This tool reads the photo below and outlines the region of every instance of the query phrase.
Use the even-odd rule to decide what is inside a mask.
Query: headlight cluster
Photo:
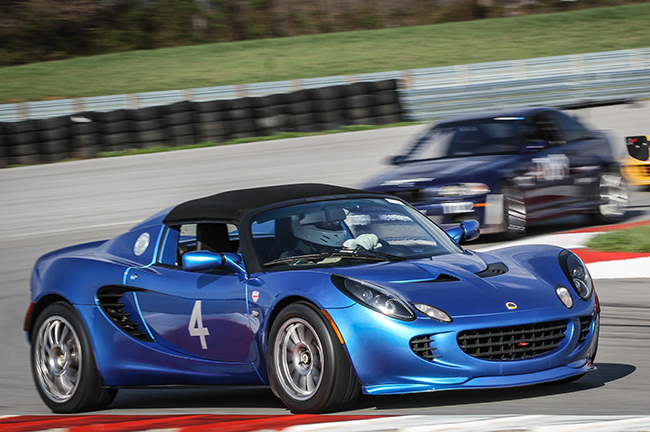
[[[413,311],[407,306],[405,302],[398,298],[393,294],[378,286],[367,282],[337,275],[332,275],[331,279],[335,286],[345,294],[359,303],[371,309],[393,318],[406,321],[414,321],[416,317]]]
[[[425,315],[431,318],[444,323],[452,323],[452,318],[448,314],[440,309],[434,307],[429,305],[417,303],[412,303],[413,306],[419,311]]]
[[[352,278],[332,274],[331,279],[334,285],[345,294],[357,302],[371,309],[390,317],[405,321],[411,321],[416,319],[416,315],[407,304],[407,303],[385,289],[377,285],[364,281]],[[418,303],[412,303],[413,307],[423,314],[431,318],[444,323],[448,323],[452,322],[452,318],[445,312],[439,309],[429,305]]]
[[[461,183],[457,184],[454,184],[437,187],[426,188],[424,191],[424,195],[431,197],[450,197],[471,196],[488,194],[490,192],[490,188],[486,185],[482,183]]]
[[[559,255],[559,262],[562,269],[578,296],[584,300],[588,300],[594,292],[593,282],[585,265],[576,254],[567,250],[563,250]]]

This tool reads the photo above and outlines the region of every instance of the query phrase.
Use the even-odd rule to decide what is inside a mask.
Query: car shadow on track
[[[347,413],[361,414],[369,410],[378,415],[383,410],[430,408],[501,402],[546,397],[556,395],[575,393],[600,387],[610,382],[618,380],[633,373],[636,369],[633,365],[610,363],[597,363],[598,371],[571,383],[562,384],[554,383],[504,389],[464,390],[384,396],[362,396]],[[289,413],[281,401],[274,396],[269,387],[223,387],[156,389],[122,389],[108,411],[132,411],[145,410],[149,413],[153,410],[192,412],[196,410],[204,412],[208,409],[217,409],[231,413],[252,415],[267,414],[285,414]]]

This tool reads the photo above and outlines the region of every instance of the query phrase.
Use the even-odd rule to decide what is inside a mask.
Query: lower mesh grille
[[[465,331],[460,333],[457,338],[460,348],[469,355],[480,359],[502,361],[516,360],[530,358],[538,356],[557,348],[560,342],[564,339],[568,321],[562,320],[516,326]]]
[[[437,358],[441,357],[440,355],[436,355],[433,353],[436,348],[431,344],[434,342],[433,335],[424,335],[422,336],[418,336],[411,339],[410,344],[411,349],[415,354],[424,359],[430,361]]]
[[[592,316],[591,315],[589,316],[580,317],[579,319],[580,323],[580,330],[579,343],[581,343],[585,341],[589,333],[592,320]]]

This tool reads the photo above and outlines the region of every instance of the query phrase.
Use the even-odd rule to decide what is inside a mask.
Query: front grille
[[[434,341],[433,335],[423,335],[412,338],[410,342],[410,346],[413,352],[420,357],[426,360],[430,361],[442,357],[439,355],[434,355],[433,351],[437,349],[432,345]]]
[[[125,304],[121,302],[121,300],[125,293],[122,291],[104,290],[98,294],[98,302],[101,308],[114,324],[124,332],[134,338],[143,341],[150,342],[154,340],[145,332],[141,330],[138,324],[130,319],[130,314],[124,311]]]
[[[473,330],[461,332],[457,338],[460,348],[470,356],[486,360],[504,361],[525,359],[538,356],[557,348],[560,342],[564,339],[567,326],[567,320],[561,320],[517,326]]]
[[[590,315],[588,316],[581,317],[579,318],[580,324],[580,330],[579,343],[581,343],[585,341],[589,333],[592,320],[592,316]]]

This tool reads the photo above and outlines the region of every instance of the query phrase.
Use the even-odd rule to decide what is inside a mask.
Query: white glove
[[[347,240],[343,243],[343,247],[347,249],[355,249],[359,246],[367,250],[371,250],[377,247],[379,239],[375,234],[370,234],[362,234],[356,238]]]

